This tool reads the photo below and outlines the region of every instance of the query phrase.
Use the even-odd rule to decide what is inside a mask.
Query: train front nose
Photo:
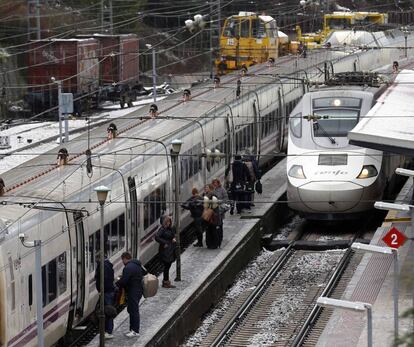
[[[321,181],[319,182],[310,182],[303,185],[298,188],[299,197],[302,202],[309,210],[309,211],[331,213],[338,213],[350,211],[358,205],[363,197],[364,187],[361,186],[352,182],[344,181]]]

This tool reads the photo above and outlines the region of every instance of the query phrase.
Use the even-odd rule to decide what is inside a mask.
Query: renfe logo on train
[[[397,248],[397,249],[403,245],[407,239],[407,237],[395,227],[392,227],[382,239],[388,246],[393,248]]]

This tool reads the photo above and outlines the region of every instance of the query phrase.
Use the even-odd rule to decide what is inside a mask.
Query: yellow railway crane
[[[324,15],[323,27],[321,31],[314,33],[307,33],[303,34],[299,26],[296,27],[298,41],[309,44],[309,48],[321,43],[326,39],[331,32],[342,30],[350,30],[363,27],[367,30],[374,25],[388,24],[388,15],[380,12],[332,12],[334,13]]]

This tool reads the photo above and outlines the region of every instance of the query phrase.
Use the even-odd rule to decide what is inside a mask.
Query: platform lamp
[[[152,69],[153,87],[153,102],[156,103],[157,95],[157,87],[156,82],[157,84],[156,65],[156,54],[154,46],[153,46],[150,44],[146,44],[146,46],[148,50],[152,50]]]
[[[99,346],[102,347],[105,345],[105,323],[104,300],[104,258],[105,253],[104,244],[104,206],[110,189],[103,185],[95,188],[94,191],[96,192],[97,196],[100,206],[100,221],[101,219],[100,228],[100,289],[100,299],[99,322],[99,336],[100,334],[99,342]]]
[[[403,26],[402,28],[401,26],[401,32],[403,33],[405,42],[405,58],[409,57],[408,56],[408,52],[407,41],[408,36],[410,33],[410,31],[408,27],[407,26]]]
[[[367,321],[368,329],[367,327],[368,335],[368,347],[373,347],[372,336],[372,306],[368,303],[347,301],[334,299],[326,297],[319,297],[316,303],[317,305],[323,307],[338,308],[352,311],[361,312],[367,311]]]
[[[59,143],[61,144],[63,143],[63,139],[62,118],[62,112],[63,114],[62,107],[62,81],[60,80],[56,80],[56,78],[52,76],[51,78],[51,82],[57,84],[58,90],[58,110],[59,130]],[[65,142],[69,142],[68,125],[68,120],[65,115]]]
[[[177,246],[176,263],[176,277],[175,281],[181,281],[181,257],[180,234],[180,230],[181,226],[180,219],[180,208],[179,204],[180,198],[180,192],[179,171],[178,158],[183,142],[178,139],[174,139],[171,143],[171,155],[173,174],[173,179],[174,185],[173,189],[174,193],[174,224],[176,231],[176,242]]]
[[[393,255],[394,271],[393,299],[394,303],[394,341],[398,341],[399,329],[399,315],[398,311],[399,291],[399,287],[398,276],[399,272],[398,251],[396,248],[385,247],[354,242],[350,247],[356,252],[366,252],[376,254],[389,255]]]

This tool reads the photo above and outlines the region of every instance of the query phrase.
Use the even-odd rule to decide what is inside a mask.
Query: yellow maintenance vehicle
[[[296,25],[297,36],[297,40],[307,44],[309,48],[318,44],[321,44],[324,40],[331,32],[339,30],[349,30],[357,28],[363,28],[367,30],[376,25],[388,24],[388,15],[383,13],[375,12],[332,12],[334,13],[324,15],[323,26],[322,30],[315,33],[307,33],[303,34],[300,27]]]
[[[274,17],[263,15],[258,15],[252,12],[239,12],[239,14],[228,17],[225,21],[220,34],[220,48],[219,57],[215,62],[217,69],[219,73],[225,73],[233,70],[237,70],[245,66],[246,68],[252,65],[265,62],[270,58],[276,59],[283,50],[287,49],[288,45],[288,37],[283,33],[278,31]]]

